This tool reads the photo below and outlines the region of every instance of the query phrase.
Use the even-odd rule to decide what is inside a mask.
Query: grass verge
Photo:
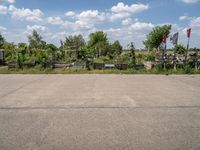
[[[200,70],[190,69],[182,69],[172,70],[174,69],[166,70],[160,70],[156,69],[148,70],[136,70],[132,69],[128,70],[114,70],[116,69],[108,70],[95,70],[77,69],[52,69],[46,68],[48,69],[37,67],[32,68],[16,69],[8,69],[8,67],[0,67],[0,74],[200,74]]]

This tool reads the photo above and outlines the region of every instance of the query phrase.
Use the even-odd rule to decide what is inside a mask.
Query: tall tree
[[[46,43],[47,42],[43,41],[41,34],[40,36],[36,30],[33,30],[32,35],[28,36],[29,46],[30,49],[41,49],[45,48]]]
[[[162,26],[157,26],[154,28],[153,29],[147,36],[146,40],[143,42],[146,48],[151,49],[156,48],[157,50],[162,42],[162,38],[164,34],[166,34],[168,38],[169,33],[170,35],[171,25],[164,25]]]
[[[12,62],[16,61],[17,55],[16,48],[14,44],[15,43],[11,43],[5,42],[3,46],[3,47],[5,51],[5,57],[6,63],[11,62]]]
[[[69,36],[65,38],[64,47],[64,48],[71,51],[74,51],[72,52],[67,53],[71,56],[73,54],[75,54],[75,57],[78,58],[78,54],[79,56],[78,52],[81,47],[85,46],[85,41],[82,35],[77,35],[73,36]]]
[[[26,43],[18,43],[18,47],[19,51],[23,53],[23,54],[28,53],[28,47]]]
[[[85,41],[82,35],[77,35],[73,36],[69,36],[65,38],[64,47],[70,50],[77,50],[81,47],[85,45]]]
[[[102,54],[106,54],[106,50],[108,49],[109,45],[108,39],[106,33],[105,33],[101,31],[97,31],[99,32],[91,33],[89,36],[88,47],[95,49],[94,50],[94,52],[98,57],[102,55]]]
[[[131,67],[135,66],[136,62],[135,48],[134,44],[132,41],[129,45],[129,47],[131,54],[130,52],[131,58]]]
[[[3,48],[4,42],[5,44],[5,39],[4,38],[1,34],[0,32],[0,48]]]
[[[118,40],[116,41],[112,44],[112,49],[113,47],[114,52],[116,55],[120,55],[122,52],[123,48]]]
[[[118,40],[114,42],[115,43],[110,44],[108,49],[107,49],[105,54],[108,56],[109,56],[110,59],[112,59],[117,56],[119,56],[122,52],[123,48]]]

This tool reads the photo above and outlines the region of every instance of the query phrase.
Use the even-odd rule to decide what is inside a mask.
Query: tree
[[[55,45],[51,44],[47,44],[45,49],[46,49],[51,52],[52,57],[51,64],[52,62],[52,67],[55,68],[55,64],[57,59],[56,52],[58,49]]]
[[[106,51],[108,50],[109,44],[108,39],[106,33],[105,33],[101,31],[97,31],[99,32],[91,33],[89,36],[88,46],[89,48],[93,48],[94,50],[93,49],[95,56],[96,54],[98,58],[100,56],[102,55],[106,55]]]
[[[109,57],[119,56],[122,52],[123,48],[118,40],[116,41],[112,44],[111,43],[110,48],[108,52]]]
[[[45,48],[46,42],[42,40],[41,34],[40,36],[35,29],[34,31],[33,29],[32,35],[28,36],[29,46],[30,49],[41,49]]]
[[[169,33],[170,35],[171,25],[164,25],[162,26],[155,26],[157,27],[153,28],[153,31],[152,31],[148,34],[146,40],[142,43],[144,44],[146,48],[151,49],[156,48],[157,50],[162,42],[162,38],[164,34],[166,34],[168,38]]]
[[[64,45],[65,49],[72,51],[75,51],[76,59],[78,56],[78,51],[81,47],[85,46],[85,41],[82,35],[80,34],[81,35],[70,36],[66,37],[65,40]],[[68,53],[71,55],[72,53],[73,52]]]
[[[26,43],[18,43],[18,51],[22,52],[24,54],[28,53],[28,47]]]
[[[4,37],[0,34],[0,48],[2,48],[5,43],[5,41]]]
[[[5,57],[6,63],[13,62],[15,62],[17,57],[16,46],[15,47],[14,43],[11,43],[5,42],[3,46],[3,47],[5,51],[4,50],[5,54]]]
[[[82,35],[77,35],[73,36],[69,36],[65,38],[65,40],[64,44],[65,48],[72,50],[77,50],[81,47],[85,45],[85,41]]]
[[[131,62],[130,66],[132,67],[135,66],[136,62],[135,48],[134,44],[132,41],[129,46],[131,52],[130,56],[131,54]]]
[[[22,65],[24,62],[29,60],[30,58],[28,50],[28,47],[26,43],[18,43],[18,44],[17,48],[18,46],[17,51],[19,53],[18,56],[18,66],[21,67],[22,67]]]

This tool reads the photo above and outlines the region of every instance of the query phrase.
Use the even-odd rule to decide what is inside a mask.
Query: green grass
[[[86,69],[45,69],[37,66],[37,67],[32,68],[16,69],[8,69],[8,67],[0,67],[0,74],[200,74],[200,70],[190,69],[182,69],[172,70],[174,69],[166,70],[160,70],[156,69],[148,70],[136,70],[132,69],[126,70],[90,70],[90,71]]]

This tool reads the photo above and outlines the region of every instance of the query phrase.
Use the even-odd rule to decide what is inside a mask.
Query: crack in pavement
[[[59,110],[66,109],[181,109],[196,108],[200,109],[200,106],[148,106],[144,107],[146,106],[136,107],[107,107],[99,106],[101,107],[96,106],[92,107],[81,107],[77,106],[76,108],[76,106],[68,107],[55,106],[55,107],[53,106],[51,107],[47,106],[49,107],[0,107],[0,110],[57,110],[61,109]]]

